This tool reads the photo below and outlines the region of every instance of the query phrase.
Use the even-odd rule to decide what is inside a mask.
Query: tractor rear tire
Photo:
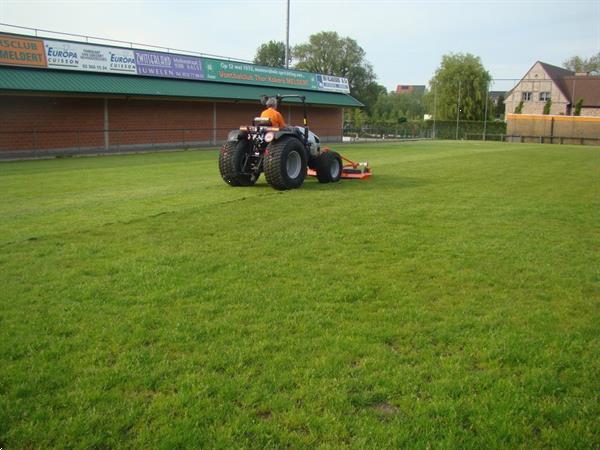
[[[341,156],[336,152],[324,152],[318,157],[317,164],[316,175],[319,182],[322,183],[337,182],[340,180],[343,166]]]
[[[307,160],[306,151],[302,143],[296,137],[285,136],[269,144],[264,159],[264,171],[267,182],[274,188],[278,190],[286,190],[298,188],[302,185],[306,176],[307,164]]]
[[[221,176],[225,182],[232,186],[253,186],[256,182],[259,176],[250,175],[242,173],[245,156],[251,151],[251,144],[247,141],[227,141],[220,150],[219,161],[219,168]]]

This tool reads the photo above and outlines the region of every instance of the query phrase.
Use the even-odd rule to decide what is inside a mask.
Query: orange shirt
[[[268,108],[262,112],[260,117],[265,117],[270,119],[273,127],[284,128],[287,126],[283,117],[278,111],[273,108]]]

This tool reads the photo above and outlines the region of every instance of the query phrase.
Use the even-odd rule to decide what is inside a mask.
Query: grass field
[[[276,193],[262,179],[254,188],[230,188],[219,179],[216,151],[204,151],[8,163],[0,164],[0,283],[0,448],[275,448],[279,447],[426,448],[598,448],[600,444],[600,282],[600,147],[455,142],[420,142],[340,147],[348,156],[371,161],[375,175],[371,180],[322,185],[311,179],[299,190]]]

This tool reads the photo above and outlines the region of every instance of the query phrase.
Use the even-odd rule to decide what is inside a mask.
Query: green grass
[[[349,157],[371,160],[375,175],[370,181],[321,185],[310,178],[300,190],[277,193],[262,180],[253,188],[230,188],[219,179],[216,151],[187,152],[10,163],[0,164],[0,448],[308,448],[428,448],[599,448],[600,338],[599,293],[600,149],[591,147],[459,142],[422,142],[340,147]]]

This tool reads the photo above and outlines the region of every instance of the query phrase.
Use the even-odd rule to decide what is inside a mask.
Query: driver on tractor
[[[281,129],[286,128],[287,126],[283,117],[281,113],[277,111],[278,102],[276,98],[269,98],[266,103],[267,108],[262,112],[260,117],[265,118],[269,118],[273,127],[277,127]]]

